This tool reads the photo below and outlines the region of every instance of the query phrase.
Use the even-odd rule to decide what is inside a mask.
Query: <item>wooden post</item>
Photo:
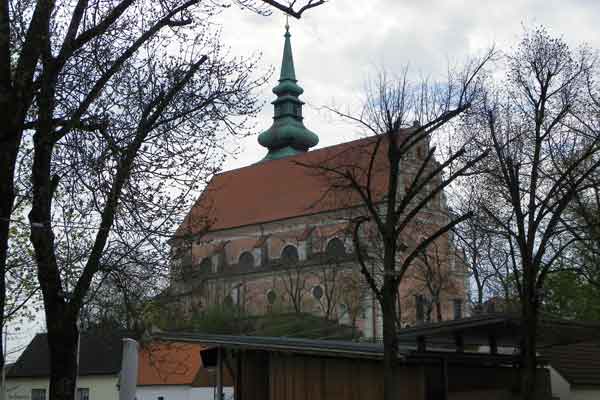
[[[498,353],[497,342],[495,335],[491,334],[490,334],[489,338],[489,342],[490,354],[495,355]]]
[[[448,364],[446,359],[442,357],[441,362],[442,384],[443,385],[442,400],[447,400],[448,398]]]
[[[417,351],[420,352],[425,352],[426,350],[426,341],[424,336],[418,336],[417,339]]]
[[[242,395],[242,354],[241,350],[236,351],[236,358],[237,366],[235,378],[234,397],[235,400],[242,400],[243,396]]]
[[[216,384],[217,386],[217,390],[216,399],[218,400],[222,400],[224,399],[223,392],[223,351],[221,347],[218,347],[217,352],[217,380]]]
[[[455,339],[456,351],[459,353],[463,353],[464,351],[464,339],[461,333],[455,333],[454,337]]]

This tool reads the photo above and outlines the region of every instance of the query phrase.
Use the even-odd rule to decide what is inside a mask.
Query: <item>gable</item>
[[[119,374],[121,367],[122,349],[121,344],[122,338],[126,336],[126,333],[96,334],[91,334],[81,333],[79,376],[90,375],[110,375]],[[37,334],[32,340],[16,362],[7,373],[7,377],[11,378],[34,377],[48,377],[50,373],[49,350],[47,338],[47,334]]]

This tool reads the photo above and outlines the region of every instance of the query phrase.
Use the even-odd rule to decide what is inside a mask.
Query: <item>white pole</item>
[[[78,331],[77,344],[76,370],[75,383],[75,399],[77,400],[81,400],[77,397],[78,393],[78,382],[79,378],[80,360],[80,354],[81,338],[81,334],[80,319],[78,318],[76,323]],[[8,399],[4,399],[2,400],[6,400]]]
[[[129,338],[123,338],[122,343],[122,360],[120,377],[119,396],[119,400],[135,400],[138,368],[138,342]]]
[[[6,361],[7,355],[7,327],[6,322],[3,331],[3,336],[4,334],[3,340],[3,352],[4,364],[2,370],[2,400],[7,400],[6,379],[6,365],[7,359]]]

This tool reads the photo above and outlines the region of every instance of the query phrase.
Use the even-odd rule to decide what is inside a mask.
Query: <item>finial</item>
[[[286,23],[285,25],[286,33],[290,32],[289,31],[289,14],[286,14]]]
[[[286,14],[286,30],[279,82],[272,90],[278,96],[272,103],[274,107],[273,124],[269,129],[261,133],[258,138],[259,143],[269,150],[264,160],[273,160],[307,152],[309,148],[313,147],[318,144],[318,136],[306,128],[303,123],[302,108],[303,102],[298,98],[304,91],[297,83],[292,53],[291,38],[289,31],[289,18]]]

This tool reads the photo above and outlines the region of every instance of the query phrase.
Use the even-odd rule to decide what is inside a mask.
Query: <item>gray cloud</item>
[[[291,21],[292,42],[299,83],[305,88],[304,101],[308,102],[305,112],[305,124],[320,136],[320,147],[356,138],[359,133],[353,128],[341,123],[318,107],[325,105],[343,106],[357,103],[360,98],[364,80],[380,66],[394,71],[408,64],[414,73],[435,76],[443,74],[448,63],[456,64],[494,43],[501,49],[506,49],[517,43],[524,28],[542,24],[555,34],[563,35],[568,42],[574,45],[585,41],[595,48],[600,48],[597,22],[600,18],[600,3],[596,0],[460,0],[331,0],[328,4],[313,10],[300,21]],[[247,11],[231,8],[221,15],[224,38],[231,47],[233,54],[245,55],[262,51],[264,68],[275,67],[278,71],[282,53],[284,16],[276,13],[268,18],[257,16]],[[229,169],[248,165],[260,159],[265,151],[257,144],[255,136],[240,141],[241,152],[236,159],[230,158],[225,166]],[[264,98],[267,102],[258,122],[257,134],[270,126],[272,113],[270,102],[274,97],[268,87],[264,91]],[[275,74],[270,86],[274,86],[277,78]]]

